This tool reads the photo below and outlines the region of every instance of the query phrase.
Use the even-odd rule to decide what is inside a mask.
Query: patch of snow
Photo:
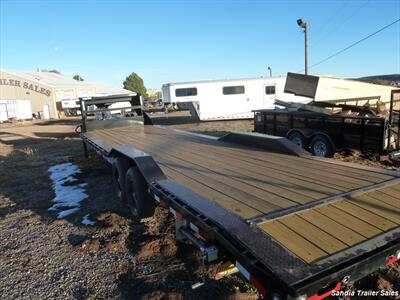
[[[79,211],[79,207],[74,207],[76,208],[73,208],[61,211],[58,214],[58,218],[63,218],[76,212]]]
[[[93,225],[97,222],[91,220],[90,217],[90,215],[88,214],[86,215],[85,215],[81,223],[84,225],[88,226],[89,225]]]
[[[80,173],[80,169],[76,166],[71,163],[64,163],[56,165],[49,168],[48,171],[50,174],[50,178],[54,184],[52,186],[56,195],[53,200],[54,204],[48,209],[51,211],[58,211],[58,218],[63,218],[78,211],[80,206],[80,202],[89,196],[85,193],[84,187],[88,184],[82,183],[73,185],[71,184],[79,180],[75,176],[75,174]]]

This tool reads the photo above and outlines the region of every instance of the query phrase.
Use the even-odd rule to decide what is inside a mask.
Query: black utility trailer
[[[338,291],[347,289],[348,284],[365,276],[379,268],[398,264],[400,257],[400,172],[369,168],[315,157],[284,138],[264,136],[250,133],[233,133],[221,138],[208,137],[158,126],[146,125],[150,122],[141,111],[135,101],[131,101],[133,113],[126,118],[106,114],[108,103],[117,102],[117,98],[81,99],[82,115],[81,137],[85,146],[94,150],[111,164],[114,185],[121,201],[126,202],[136,220],[151,217],[157,204],[166,207],[176,216],[176,239],[189,240],[200,248],[207,263],[226,257],[235,263],[235,268],[264,295],[276,300],[289,298],[318,300],[323,299]],[[87,117],[87,107],[93,103],[104,104],[94,117]]]
[[[335,151],[346,148],[358,149],[363,152],[371,152],[392,158],[400,155],[400,110],[395,110],[393,106],[394,99],[394,95],[400,93],[400,90],[393,90],[392,95],[389,117],[388,119],[381,117],[352,116],[337,114],[328,115],[321,113],[306,111],[291,111],[283,109],[256,110],[254,118],[254,131],[260,133],[277,136],[286,137],[293,142],[303,148],[310,151],[313,155],[325,157],[332,157]]]

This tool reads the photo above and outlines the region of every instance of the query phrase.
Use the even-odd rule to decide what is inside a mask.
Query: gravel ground
[[[204,266],[199,251],[190,244],[174,242],[174,221],[165,209],[157,208],[155,217],[142,224],[132,222],[127,206],[119,202],[111,188],[110,166],[94,154],[88,161],[83,157],[81,140],[73,133],[78,119],[58,121],[0,125],[0,299],[202,299],[258,299],[254,289],[239,277],[233,276],[217,282],[213,279],[219,264]],[[56,214],[48,211],[55,196],[48,171],[48,167],[69,161],[82,170],[77,176],[80,183],[86,183],[86,193],[90,196],[82,202],[78,212],[64,219],[58,219]],[[194,124],[174,125],[175,128],[219,135],[231,130],[251,130],[252,121],[234,121]],[[357,283],[356,287],[367,289],[386,289],[399,290],[399,269],[393,269],[386,272],[376,273]],[[87,214],[96,222],[94,226],[85,226],[80,223]],[[194,290],[190,286],[200,281],[205,284]]]

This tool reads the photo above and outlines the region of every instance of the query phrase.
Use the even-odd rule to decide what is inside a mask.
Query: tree
[[[73,76],[73,80],[74,79],[78,81],[84,81],[84,79],[78,74],[77,74]]]
[[[47,71],[49,72],[59,74],[61,74],[61,72],[55,69]]]
[[[158,90],[155,94],[156,96],[156,100],[163,98],[162,97],[162,93],[159,91]]]
[[[133,72],[127,77],[123,83],[123,87],[128,90],[135,92],[141,95],[145,98],[147,97],[147,91],[142,78],[137,74]]]

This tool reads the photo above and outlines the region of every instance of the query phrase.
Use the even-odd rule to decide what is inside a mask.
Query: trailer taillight
[[[386,263],[387,266],[390,266],[400,261],[400,250],[398,250],[395,254],[390,257],[389,258]]]
[[[326,298],[335,294],[336,293],[341,291],[343,287],[347,285],[349,283],[350,279],[350,277],[349,276],[345,276],[341,281],[337,282],[335,286],[324,292],[322,292],[319,294],[315,294],[307,298],[307,300],[322,300]]]
[[[258,290],[261,295],[265,296],[266,294],[266,290],[262,284],[251,274],[241,265],[239,261],[236,261],[236,267],[245,278]]]
[[[163,206],[167,206],[167,205],[166,201],[162,199],[156,195],[154,195],[154,199],[159,203],[159,205]]]

